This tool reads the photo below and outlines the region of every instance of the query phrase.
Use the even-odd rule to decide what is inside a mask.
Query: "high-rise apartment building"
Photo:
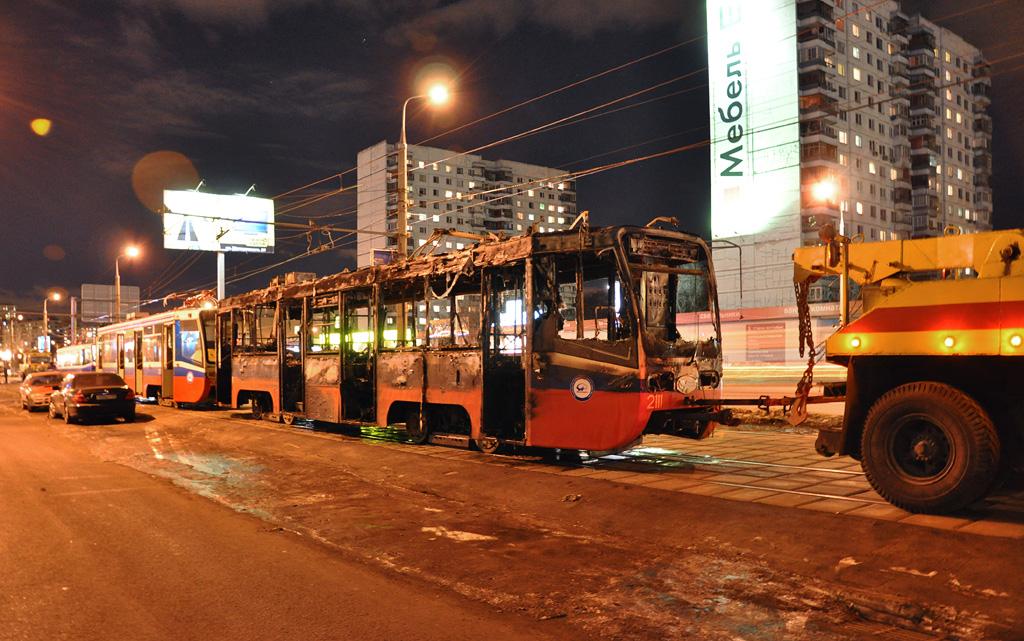
[[[408,227],[410,252],[426,243],[436,229],[448,229],[483,236],[490,234],[519,235],[530,229],[541,232],[568,228],[577,216],[575,180],[566,178],[562,170],[505,160],[489,161],[475,154],[457,154],[447,150],[415,145],[408,145]],[[396,249],[398,188],[398,162],[397,145],[383,141],[358,153],[357,226],[363,232],[358,235],[357,258],[359,267],[371,264],[380,251]],[[458,237],[441,238],[439,250],[458,249],[473,241]]]
[[[951,228],[963,234],[991,229],[991,120],[985,111],[990,102],[989,69],[981,51],[947,29],[918,16],[903,15],[897,1],[806,0],[742,1],[709,0],[709,56],[711,60],[712,176],[712,236],[742,246],[742,271],[747,293],[743,300],[738,296],[741,258],[730,246],[716,252],[721,296],[724,308],[780,306],[793,303],[789,253],[794,247],[819,244],[818,230],[828,223],[866,241],[941,235]],[[787,100],[783,92],[796,85],[796,105]],[[795,44],[778,33],[765,33],[795,29]],[[819,300],[826,300],[830,292],[819,287]]]

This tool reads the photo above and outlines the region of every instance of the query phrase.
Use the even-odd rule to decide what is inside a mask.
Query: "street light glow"
[[[428,95],[431,102],[436,105],[443,105],[448,101],[450,96],[448,87],[442,84],[438,84],[431,87],[428,92]]]
[[[61,300],[62,296],[59,292],[55,292],[51,294],[51,298],[56,302]]]
[[[124,255],[128,257],[133,258],[140,256],[140,249],[135,246],[129,246],[125,248]]]
[[[836,191],[834,183],[830,181],[824,181],[813,184],[812,188],[812,196],[816,201],[825,202],[832,200],[834,198]]]

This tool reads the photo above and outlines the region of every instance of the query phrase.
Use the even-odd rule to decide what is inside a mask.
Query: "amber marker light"
[[[1016,347],[1020,347],[1022,343],[1022,337],[1018,334],[1012,335],[1009,341],[1011,346]]]
[[[949,336],[944,339],[943,343],[947,348],[951,348],[954,346],[955,342],[954,338],[951,336]]]
[[[861,339],[858,337],[852,337],[850,340],[850,344],[852,348],[856,349],[860,347],[861,345]]]

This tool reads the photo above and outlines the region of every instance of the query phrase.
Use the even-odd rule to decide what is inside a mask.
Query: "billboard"
[[[275,241],[274,226],[274,200],[240,195],[220,195],[186,191],[164,190],[163,238],[165,248],[222,252],[242,252],[273,253]]]
[[[714,239],[766,232],[785,215],[794,221],[799,213],[800,199],[799,109],[796,8],[796,0],[707,0],[711,135],[711,226]]]

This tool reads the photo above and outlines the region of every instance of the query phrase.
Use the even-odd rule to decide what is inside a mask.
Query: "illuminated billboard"
[[[719,238],[766,232],[786,216],[793,225],[799,218],[800,186],[799,110],[796,9],[796,0],[707,0],[711,135],[711,217],[712,237]]]
[[[274,204],[272,199],[259,198],[240,195],[220,195],[186,191],[164,190],[163,238],[165,248],[222,252],[242,252],[273,253],[275,241],[274,226]]]

